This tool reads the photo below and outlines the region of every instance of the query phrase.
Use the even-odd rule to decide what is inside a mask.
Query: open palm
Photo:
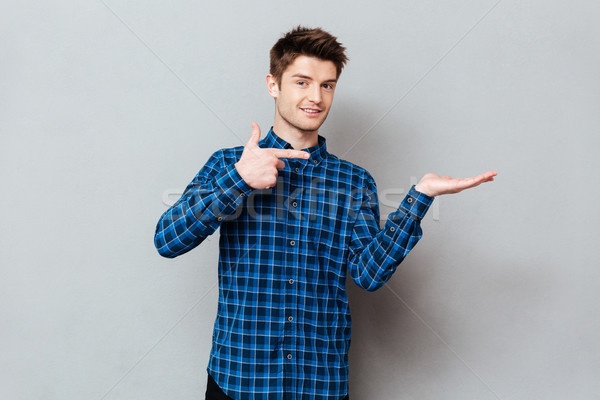
[[[498,172],[495,171],[488,171],[475,177],[465,178],[452,178],[449,176],[442,176],[432,173],[426,173],[416,186],[415,189],[420,192],[433,197],[439,195],[457,193],[469,188],[475,187],[485,182],[493,181]]]

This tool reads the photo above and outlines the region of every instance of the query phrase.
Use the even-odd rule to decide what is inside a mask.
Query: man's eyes
[[[326,83],[322,85],[323,88],[327,90],[332,90],[334,89],[334,85],[332,84]],[[299,81],[296,83],[298,86],[305,87],[309,85],[309,83],[305,81]]]

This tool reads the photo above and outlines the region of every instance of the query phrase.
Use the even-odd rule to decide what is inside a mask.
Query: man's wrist
[[[235,163],[234,164],[234,168],[237,172],[237,173],[241,178],[248,186],[253,187],[248,181],[248,176],[247,178],[246,174],[242,164],[240,167],[240,163],[242,163],[242,161],[241,160]]]
[[[417,191],[430,197],[434,197],[437,195],[432,193],[427,189],[422,187],[424,186],[420,184],[422,183],[419,183],[415,185],[414,189]]]
[[[428,209],[433,202],[434,198],[416,190],[416,185],[413,185],[409,190],[406,196],[400,205],[399,209],[410,216],[413,219],[419,221],[424,217]]]

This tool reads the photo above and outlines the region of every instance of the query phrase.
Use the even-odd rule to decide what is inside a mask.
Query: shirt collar
[[[259,142],[259,146],[263,148],[270,148],[293,149],[290,143],[281,138],[273,131],[273,127],[271,127],[268,134]],[[302,149],[310,153],[310,157],[309,161],[316,164],[321,162],[322,159],[326,158],[327,153],[326,144],[326,139],[318,134],[318,144],[314,146],[308,148]]]

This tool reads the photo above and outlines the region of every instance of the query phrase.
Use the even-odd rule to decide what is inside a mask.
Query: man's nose
[[[311,86],[309,93],[309,100],[316,103],[320,103],[321,101],[321,87],[316,85],[312,87]]]

